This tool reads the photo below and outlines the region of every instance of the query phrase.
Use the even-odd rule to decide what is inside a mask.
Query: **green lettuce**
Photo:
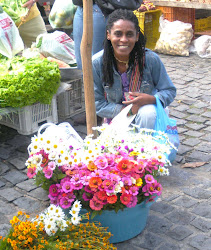
[[[11,59],[0,59],[0,107],[21,107],[33,104],[39,102],[45,104],[50,104],[54,95],[55,95],[60,84],[60,71],[57,63],[48,61],[47,59],[33,58],[27,58],[16,56]]]
[[[22,18],[27,15],[28,11],[28,8],[24,8],[21,6],[29,0],[0,0],[0,5],[3,9],[12,19],[16,24],[18,24],[20,23]]]

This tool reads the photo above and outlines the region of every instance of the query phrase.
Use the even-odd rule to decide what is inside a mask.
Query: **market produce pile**
[[[22,22],[24,18],[28,13],[28,9],[26,8],[24,8],[21,6],[29,0],[0,0],[0,5],[7,14],[11,17],[13,21],[17,24],[21,23],[21,20]]]
[[[60,83],[60,72],[58,64],[55,62],[51,62],[46,59],[42,59],[38,57],[32,58],[28,58],[16,56],[11,59],[5,58],[0,58],[0,107],[21,107],[33,104],[39,102],[45,104],[50,104],[54,95],[59,87]]]

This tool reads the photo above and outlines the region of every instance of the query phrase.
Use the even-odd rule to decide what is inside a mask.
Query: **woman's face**
[[[135,45],[136,42],[138,41],[139,35],[136,30],[133,22],[127,20],[123,20],[121,19],[117,21],[113,23],[113,25],[110,32],[108,30],[107,33],[107,39],[110,40],[116,57],[121,60],[128,60],[129,58],[130,53],[133,49]]]

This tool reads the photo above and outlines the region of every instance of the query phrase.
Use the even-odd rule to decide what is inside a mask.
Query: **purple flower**
[[[107,157],[102,156],[98,156],[94,161],[94,163],[99,169],[103,169],[107,168],[108,164],[108,162],[106,158]]]
[[[62,190],[66,193],[68,193],[72,191],[73,189],[73,187],[70,181],[65,181],[67,182],[64,182],[62,186]]]
[[[43,170],[44,174],[47,179],[50,179],[51,178],[53,174],[53,170],[51,168],[47,167],[46,166]]]
[[[151,175],[147,174],[145,177],[146,184],[147,183],[154,183],[155,181],[154,177]]]
[[[57,197],[59,193],[59,190],[56,184],[52,184],[49,188],[49,195],[53,197]]]
[[[72,204],[72,203],[67,197],[63,197],[62,199],[61,197],[59,204],[61,207],[62,208],[67,209],[65,208],[69,208]]]

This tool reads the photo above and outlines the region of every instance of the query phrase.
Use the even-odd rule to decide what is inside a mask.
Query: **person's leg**
[[[93,38],[92,51],[92,55],[93,55],[103,49],[103,43],[105,38],[106,32],[106,22],[107,20],[100,9],[95,3],[93,6]]]
[[[38,15],[38,16],[30,20],[23,24],[19,27],[19,32],[21,37],[23,41],[25,46],[29,48],[30,48],[33,42],[36,42],[36,39],[38,35],[42,34],[47,33],[47,31],[45,25],[45,24],[41,15]]]
[[[75,12],[73,23],[73,38],[75,46],[75,54],[76,58],[77,66],[78,69],[82,69],[81,55],[80,51],[80,47],[82,38],[83,30],[83,8],[79,7],[77,7],[76,14]]]
[[[155,106],[150,104],[151,105],[145,105],[139,109],[139,110],[135,118],[135,124],[142,128],[154,129],[156,118],[156,111]]]

